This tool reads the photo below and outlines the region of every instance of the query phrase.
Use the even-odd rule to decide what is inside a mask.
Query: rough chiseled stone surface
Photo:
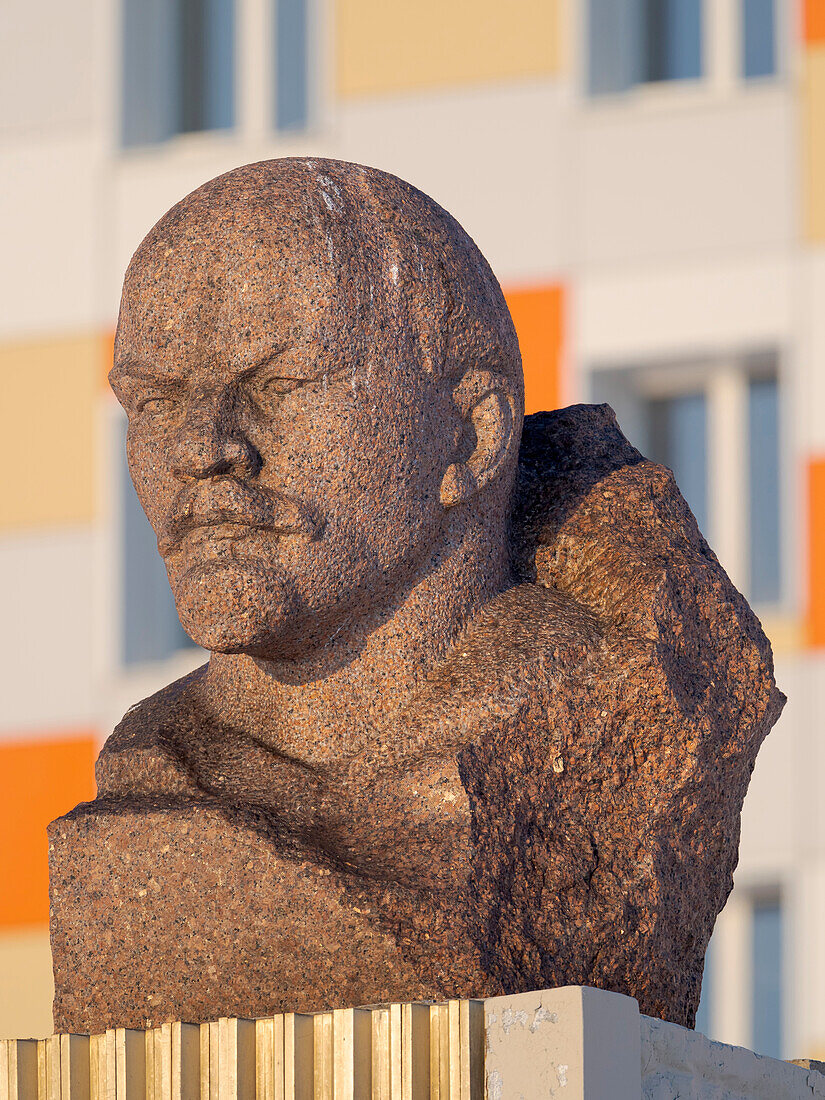
[[[518,347],[499,287],[474,245],[450,216],[414,189],[386,174],[336,162],[294,159],[249,166],[205,185],[164,216],[140,247],[127,273],[111,381],[130,418],[128,453],[133,480],[159,540],[181,619],[193,638],[213,652],[208,665],[129,710],[97,761],[98,797],[50,825],[55,1029],[77,1031],[403,1000],[487,996],[566,984],[593,985],[634,995],[644,1013],[691,1025],[698,1001],[704,952],[736,863],[740,811],[757,750],[781,710],[768,644],[756,619],[717,563],[667,470],[648,462],[624,439],[607,405],[523,416]]]

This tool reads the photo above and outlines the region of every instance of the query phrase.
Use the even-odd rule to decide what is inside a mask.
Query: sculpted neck
[[[258,737],[286,755],[310,763],[334,760],[358,752],[366,739],[402,709],[430,670],[438,663],[477,611],[512,584],[505,531],[476,526],[458,539],[447,536],[434,566],[425,570],[392,606],[382,605],[367,614],[345,621],[321,649],[287,661],[270,661],[243,655],[212,654],[203,686],[208,707],[216,719]]]

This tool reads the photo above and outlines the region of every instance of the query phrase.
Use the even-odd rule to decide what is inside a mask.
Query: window
[[[123,25],[122,141],[125,147],[159,142],[178,134],[230,128],[234,125],[235,103],[235,11],[234,0],[124,0]]]
[[[756,898],[753,906],[751,955],[752,977],[752,1047],[756,1052],[776,1058],[782,1058],[782,1012],[783,1008],[782,979],[783,920],[780,899],[775,898]]]
[[[636,85],[654,82],[699,79],[702,75],[702,0],[588,0],[588,46],[589,50],[588,85],[591,94],[596,95],[622,92]]]
[[[588,92],[595,96],[621,93],[638,86],[654,83],[696,80],[707,77],[725,87],[734,79],[751,80],[774,76],[777,71],[777,0],[730,0],[732,7],[716,4],[716,0],[587,0]],[[706,72],[703,45],[707,37],[722,48],[708,50],[712,72]],[[726,47],[730,36],[735,44],[731,51]]]
[[[741,18],[742,30],[741,74],[747,79],[771,76],[776,73],[776,14],[774,0],[742,0]]]
[[[748,386],[749,536],[750,582],[750,598],[759,603],[779,601],[781,591],[780,525],[778,521],[780,508],[779,459],[779,402],[776,375],[769,375],[750,377]]]
[[[121,443],[120,501],[122,544],[122,659],[126,665],[164,659],[181,650],[194,646],[180,625],[167,579],[165,567],[158,553],[155,535],[143,511],[129,476],[124,447]],[[125,435],[125,416],[122,428]]]
[[[775,888],[750,892],[737,889],[717,922],[706,955],[701,997],[695,1024],[696,1030],[718,1041],[750,1047],[758,1053],[776,1058],[783,1058],[783,983],[784,917],[780,891]]]
[[[647,401],[646,418],[648,423],[649,457],[672,470],[682,493],[694,514],[701,530],[706,531],[708,516],[707,485],[707,414],[705,393],[699,392],[652,398]]]
[[[276,128],[283,131],[306,128],[309,114],[308,53],[309,32],[307,7],[308,0],[274,0],[275,8],[275,79],[274,84]]]
[[[776,354],[765,353],[716,362],[670,363],[596,370],[591,376],[593,400],[610,402],[626,435],[647,457],[670,468],[701,529],[735,583],[758,606],[777,604],[782,598],[780,407]]]

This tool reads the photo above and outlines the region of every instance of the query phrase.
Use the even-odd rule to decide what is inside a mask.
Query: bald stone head
[[[522,421],[523,387],[517,340],[500,287],[479,250],[451,216],[411,185],[376,170],[336,161],[287,159],[249,165],[218,177],[187,196],[160,220],[139,247],[126,273],[110,380],[129,420],[127,448],[130,473],[163,555],[182,624],[195,641],[209,650],[277,658],[323,643],[371,604],[391,601],[479,532],[495,551],[504,545]]]

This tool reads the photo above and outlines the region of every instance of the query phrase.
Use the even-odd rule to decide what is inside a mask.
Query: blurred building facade
[[[204,660],[179,628],[151,533],[136,502],[122,458],[123,418],[106,385],[122,274],[141,237],[167,208],[198,184],[241,163],[284,155],[330,156],[375,165],[412,181],[453,213],[480,245],[505,289],[523,349],[529,412],[582,400],[610,400],[626,433],[646,454],[671,466],[711,545],[756,608],[775,646],[778,679],[791,701],[760,758],[746,806],[736,887],[711,943],[700,1022],[711,1036],[776,1055],[825,1054],[825,801],[820,796],[825,690],[825,3],[817,0],[207,0],[10,0],[2,12],[0,152],[4,196],[0,208],[0,437],[4,451],[0,497],[0,589],[5,623],[0,704],[0,1034],[46,1033],[51,1029],[45,823],[93,793],[93,756],[128,706]]]

